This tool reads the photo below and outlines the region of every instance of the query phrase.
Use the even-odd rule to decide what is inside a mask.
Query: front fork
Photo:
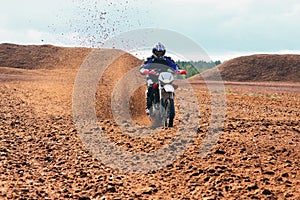
[[[159,89],[160,105],[160,113],[162,117],[163,117],[163,116],[165,113],[165,104],[164,106],[165,102],[164,102],[165,100],[163,90],[164,90],[163,86],[159,83]],[[170,96],[166,97],[172,99],[174,98],[174,93],[170,92],[167,94]]]

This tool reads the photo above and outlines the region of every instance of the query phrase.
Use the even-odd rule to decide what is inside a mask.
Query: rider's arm
[[[168,57],[167,56],[166,61],[168,64],[170,68],[172,68],[176,73],[179,69],[178,65],[170,58]]]
[[[153,59],[149,58],[147,58],[147,59],[144,63],[140,68],[140,70],[139,70],[141,74],[145,74],[145,72],[150,70],[150,66],[153,62]]]
[[[150,70],[146,69],[142,66],[139,71],[141,71],[139,72],[143,75],[145,75],[147,71],[148,71]]]
[[[147,59],[142,66],[141,65],[140,71],[143,69],[148,69],[149,71],[151,63],[153,63],[153,59],[149,58],[147,58]]]

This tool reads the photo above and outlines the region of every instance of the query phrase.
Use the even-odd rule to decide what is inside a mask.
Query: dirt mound
[[[300,55],[276,55],[258,54],[260,55],[255,55],[239,57],[228,61],[223,63],[217,67],[221,74],[223,80],[228,81],[277,81],[296,82],[300,82]],[[214,73],[216,69],[212,69],[203,73],[203,76],[207,77],[207,79],[214,79]]]
[[[20,45],[4,43],[5,44],[0,44],[0,66],[5,67],[17,68],[26,69],[51,69],[61,67],[66,67],[68,68],[80,65],[80,64],[86,56],[91,50],[86,48],[75,48],[59,47],[51,45]]]

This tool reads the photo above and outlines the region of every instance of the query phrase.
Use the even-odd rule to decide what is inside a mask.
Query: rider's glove
[[[153,75],[154,75],[158,74],[153,70],[152,70],[147,73]]]
[[[140,73],[144,75],[146,75],[150,72],[149,71],[148,69],[142,69],[144,68],[140,69]]]

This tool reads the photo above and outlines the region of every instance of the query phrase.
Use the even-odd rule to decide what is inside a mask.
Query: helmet
[[[159,59],[163,58],[164,54],[165,56],[166,50],[164,46],[164,45],[159,42],[159,43],[154,46],[152,50],[153,55],[154,57]]]

